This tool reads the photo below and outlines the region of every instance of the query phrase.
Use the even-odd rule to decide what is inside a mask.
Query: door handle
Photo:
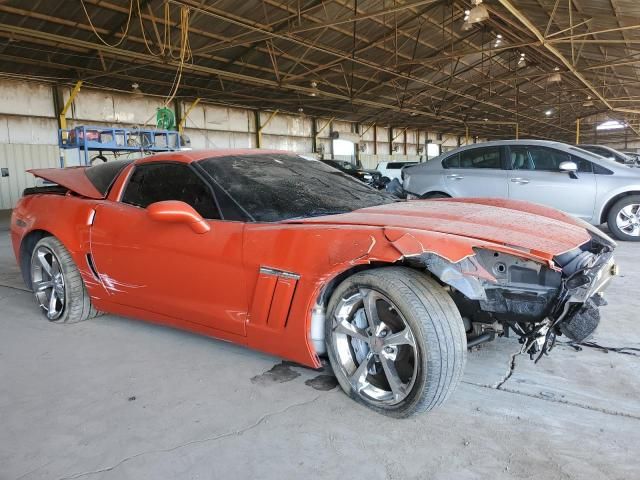
[[[445,176],[448,178],[454,180],[460,180],[464,178],[464,176],[457,174],[450,174]]]
[[[513,183],[522,184],[528,184],[530,181],[527,179],[519,177],[514,177],[516,178],[512,178],[509,180]]]

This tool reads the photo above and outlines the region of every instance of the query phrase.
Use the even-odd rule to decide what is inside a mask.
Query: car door
[[[448,192],[454,197],[491,197],[508,198],[507,172],[503,169],[502,146],[486,146],[463,150],[443,160],[443,171],[442,176]]]
[[[543,204],[561,210],[588,221],[592,218],[596,196],[596,183],[592,163],[563,151],[548,147],[536,145],[509,146],[509,155],[511,166],[509,174],[509,198]],[[559,164],[565,161],[576,161],[579,170],[573,175],[559,170]]]
[[[91,230],[91,251],[94,267],[112,302],[165,315],[244,336],[248,306],[242,262],[243,222],[221,220],[212,189],[191,166],[183,163],[165,163],[153,162],[135,166],[125,186],[120,201],[105,200],[98,205]],[[146,209],[150,204],[164,200],[180,200],[190,205],[209,223],[210,231],[202,234],[196,233],[186,224],[161,222],[150,218]]]

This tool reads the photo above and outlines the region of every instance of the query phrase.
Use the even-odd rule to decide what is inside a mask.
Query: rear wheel
[[[339,382],[345,392],[357,401],[381,413],[395,417],[403,417],[433,409],[445,401],[458,384],[466,361],[466,336],[460,315],[453,301],[440,285],[422,273],[404,267],[387,267],[361,272],[347,279],[334,291],[329,304],[326,329],[326,339],[330,361]]]
[[[609,229],[614,237],[620,240],[627,241],[640,241],[640,195],[630,195],[624,197],[616,202],[609,211],[607,222]]]
[[[79,271],[68,251],[60,241],[50,236],[41,239],[35,246],[31,257],[30,268],[32,289],[39,304],[50,321],[60,323],[76,323],[96,316],[99,312],[94,309],[92,305]]]

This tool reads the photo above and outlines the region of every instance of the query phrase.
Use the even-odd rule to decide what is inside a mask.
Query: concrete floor
[[[357,405],[336,388],[324,392],[308,385],[320,372],[283,364],[278,359],[218,341],[110,315],[72,326],[49,324],[40,314],[30,292],[25,292],[11,254],[5,223],[0,224],[0,322],[0,479],[195,479],[240,478],[493,479],[636,478],[640,440],[640,357],[585,347],[581,353],[562,345],[535,366],[527,357],[516,356],[512,373],[511,359],[518,346],[513,340],[498,340],[470,354],[465,379],[446,406],[430,414],[403,420],[388,419]],[[640,347],[638,325],[640,269],[636,258],[640,245],[621,244],[618,256],[623,272],[610,289],[602,323],[594,341],[606,346]]]

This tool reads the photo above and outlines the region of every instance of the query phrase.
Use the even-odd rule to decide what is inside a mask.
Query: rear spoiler
[[[39,178],[46,180],[65,188],[79,195],[93,199],[105,199],[104,195],[96,189],[87,176],[85,172],[86,167],[69,167],[65,168],[58,168],[36,169],[28,170],[28,172]]]

